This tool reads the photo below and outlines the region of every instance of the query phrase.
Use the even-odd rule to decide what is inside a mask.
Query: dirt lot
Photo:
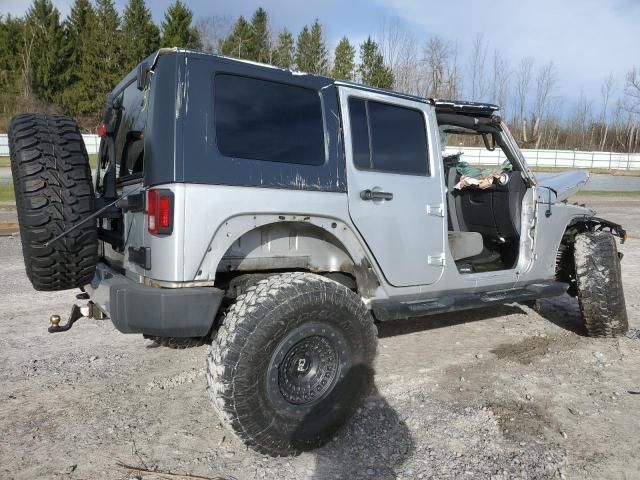
[[[70,332],[50,336],[45,330],[51,313],[67,315],[74,293],[34,293],[24,273],[18,237],[1,237],[0,246],[0,479],[68,478],[72,479],[189,478],[139,472],[123,468],[119,463],[152,470],[227,479],[444,478],[595,478],[640,479],[640,339],[593,340],[583,336],[576,302],[567,297],[544,301],[540,313],[517,304],[379,326],[380,346],[376,369],[376,389],[348,427],[324,448],[292,458],[267,458],[247,450],[220,426],[209,405],[205,390],[204,361],[207,345],[182,351],[158,348],[138,336],[121,335],[106,321],[81,320]],[[631,240],[622,247],[624,281],[631,327],[640,329],[640,199],[591,199],[601,215],[622,223],[630,230]]]

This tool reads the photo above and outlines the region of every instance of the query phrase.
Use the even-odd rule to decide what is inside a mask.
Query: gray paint
[[[378,90],[341,85],[338,89],[344,113],[348,95],[357,95],[421,109],[427,124],[431,172],[429,178],[358,171],[353,166],[348,116],[339,113],[335,86],[329,85],[323,90],[336,101],[325,100],[326,110],[325,126],[337,136],[344,121],[346,161],[341,144],[329,137],[328,148],[333,151],[337,169],[333,178],[329,173],[314,186],[312,177],[289,182],[289,189],[274,181],[256,185],[216,184],[209,175],[221,175],[219,169],[202,170],[211,153],[206,125],[208,98],[193,99],[188,93],[204,70],[224,66],[262,71],[261,75],[283,75],[291,81],[326,83],[322,77],[302,75],[242,62],[177,52],[160,58],[153,84],[158,88],[153,97],[154,118],[161,110],[176,117],[175,130],[179,138],[173,151],[159,152],[156,144],[151,160],[164,166],[173,154],[173,174],[162,173],[150,166],[150,176],[163,181],[157,184],[174,192],[174,231],[171,236],[157,237],[146,233],[143,214],[127,214],[126,223],[132,230],[125,246],[148,246],[152,252],[152,270],[145,271],[106,250],[108,257],[121,263],[130,279],[140,283],[172,287],[212,286],[220,271],[247,271],[280,268],[299,268],[321,272],[344,272],[354,275],[365,304],[388,301],[408,305],[428,299],[444,298],[455,293],[473,294],[520,289],[530,285],[549,285],[554,279],[556,253],[567,224],[574,218],[593,215],[587,208],[548,201],[547,189],[532,185],[524,195],[521,222],[520,254],[514,269],[468,274],[458,272],[447,241],[445,187],[434,106],[428,102],[399,95],[388,95]],[[360,200],[359,190],[376,187],[392,191],[396,197],[390,202],[377,204]],[[161,82],[160,69],[174,66],[177,75],[166,105],[162,105],[158,92],[170,88]],[[510,154],[526,173],[527,165],[514,143],[506,136]],[[338,179],[338,189],[330,189],[325,181]],[[159,131],[152,129],[145,140],[153,142]],[[166,146],[173,145],[173,140],[165,138]],[[204,126],[196,124],[204,116]],[[167,105],[175,107],[170,113]]]
[[[444,209],[443,168],[439,153],[440,149],[438,132],[431,127],[436,123],[433,106],[408,99],[391,97],[377,92],[340,86],[340,98],[345,136],[345,148],[347,163],[349,215],[378,262],[387,281],[394,286],[426,285],[437,282],[441,276],[444,268],[446,218]],[[429,170],[429,176],[407,175],[358,170],[354,165],[352,153],[350,117],[348,113],[348,101],[350,97],[393,103],[394,105],[416,109],[422,112],[427,133]],[[360,196],[360,192],[368,189],[389,192],[394,195],[392,200],[365,201]],[[411,255],[400,255],[399,252],[411,252]]]

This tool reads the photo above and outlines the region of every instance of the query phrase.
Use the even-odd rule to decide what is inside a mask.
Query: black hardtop
[[[470,115],[491,117],[499,107],[487,104],[428,99],[348,82],[337,81],[329,77],[294,71],[255,62],[192,50],[164,47],[141,62],[152,70],[148,77],[153,87],[139,92],[136,82],[138,67],[131,71],[111,93],[123,97],[126,105],[121,114],[130,124],[145,122],[136,128],[144,132],[144,159],[143,182],[149,186],[170,183],[193,183],[282,188],[342,192],[346,191],[345,163],[341,135],[341,117],[336,87],[343,86],[434,105],[439,113],[459,112]],[[262,158],[223,154],[216,140],[218,111],[214,109],[214,79],[226,76],[243,77],[292,85],[317,91],[321,99],[322,120],[324,135],[325,162],[320,165],[266,161]]]
[[[196,58],[214,58],[218,61],[241,64],[250,68],[265,69],[274,69],[289,75],[293,80],[302,76],[315,78],[321,86],[333,84],[376,93],[423,103],[433,104],[438,112],[451,113],[455,112],[479,116],[491,116],[501,108],[497,105],[488,103],[447,99],[440,99],[428,98],[382,88],[373,87],[355,82],[336,80],[331,77],[310,73],[303,72],[252,61],[189,49],[170,49],[174,52],[182,52],[186,56]],[[154,57],[167,48],[161,50],[149,58]]]

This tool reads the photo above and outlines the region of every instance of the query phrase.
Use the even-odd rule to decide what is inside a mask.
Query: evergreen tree
[[[202,48],[199,34],[196,28],[191,26],[193,15],[192,11],[185,6],[180,0],[176,0],[172,5],[167,8],[162,26],[162,43],[164,47],[180,47],[196,49]]]
[[[355,60],[355,48],[350,43],[347,37],[343,37],[339,43],[335,50],[335,55],[334,64],[332,72],[332,76],[336,79],[341,80],[346,80],[350,81],[354,80]]]
[[[268,24],[268,17],[266,11],[261,7],[256,10],[251,21],[251,36],[249,46],[248,59],[256,61],[266,63],[270,62],[271,58],[270,35]]]
[[[20,83],[23,67],[20,54],[24,32],[24,22],[20,19],[14,18],[9,15],[5,18],[0,15],[0,96],[3,100],[2,103],[4,107],[20,94]]]
[[[24,71],[20,53],[22,46],[24,23],[21,19],[14,18],[9,15],[4,19],[0,14],[0,131],[7,132],[9,118],[19,111],[24,110],[21,103],[24,93],[24,84],[22,80]]]
[[[296,48],[296,63],[299,70],[310,73],[314,73],[324,75],[328,74],[328,64],[327,51],[322,32],[322,28],[317,18],[310,30],[306,25],[298,36]]]
[[[78,116],[88,109],[93,100],[95,93],[89,90],[91,86],[80,80],[87,69],[88,54],[87,50],[89,42],[93,35],[93,30],[96,20],[94,10],[89,0],[75,0],[70,13],[65,22],[65,54],[68,59],[67,70],[64,76],[66,83],[66,87],[63,92],[61,102],[66,112],[74,116]]]
[[[294,62],[295,51],[293,35],[285,29],[279,35],[277,44],[273,54],[273,61],[274,65],[284,68],[290,68]]]
[[[247,22],[243,16],[240,16],[234,25],[233,29],[229,36],[221,42],[220,51],[223,55],[231,56],[242,59],[248,59],[251,53],[252,36],[252,26]]]
[[[360,51],[361,63],[358,69],[362,83],[375,87],[391,89],[393,86],[394,78],[392,70],[384,65],[383,57],[379,50],[378,44],[369,37],[360,47]]]
[[[90,31],[95,22],[95,14],[92,6],[89,0],[75,0],[69,15],[64,23],[66,37],[65,48],[69,59],[67,81],[73,82],[77,80],[77,76],[82,64],[84,56],[84,50],[86,39],[90,37]]]
[[[146,6],[144,0],[130,0],[123,13],[122,31],[123,49],[123,53],[126,71],[131,69],[151,53],[159,48],[160,42],[160,33],[158,28],[153,22],[150,10]]]
[[[99,116],[104,106],[106,96],[118,83],[125,72],[123,67],[121,43],[120,18],[114,6],[113,0],[96,0],[94,25],[88,33],[83,54],[85,58],[79,80],[81,89],[88,93],[89,97],[76,106],[81,113],[91,115],[95,118]]]
[[[32,88],[37,97],[47,102],[54,102],[60,99],[60,95],[64,85],[64,79],[66,58],[64,54],[64,45],[65,37],[58,10],[52,4],[50,0],[35,0],[25,16],[26,30],[25,28],[26,41],[30,46],[30,79]]]

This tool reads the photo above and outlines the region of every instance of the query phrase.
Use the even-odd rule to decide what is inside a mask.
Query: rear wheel
[[[608,232],[601,231],[583,233],[576,236],[574,249],[577,292],[582,319],[589,336],[598,337],[613,337],[625,334],[628,330],[628,322],[621,276],[620,259],[618,255],[615,238]]]
[[[258,451],[272,455],[287,455],[319,446],[329,439],[353,413],[370,387],[373,375],[372,367],[377,340],[373,319],[359,297],[344,286],[317,275],[297,272],[274,275],[248,288],[229,309],[211,346],[208,358],[208,388],[215,408],[224,424],[247,444]]]
[[[36,290],[53,291],[80,287],[89,283],[94,275],[97,258],[98,237],[96,223],[89,221],[55,243],[45,247],[46,243],[92,213],[95,201],[87,153],[78,127],[71,118],[61,115],[27,113],[15,116],[12,120],[8,131],[11,163],[20,231],[27,276]]]

